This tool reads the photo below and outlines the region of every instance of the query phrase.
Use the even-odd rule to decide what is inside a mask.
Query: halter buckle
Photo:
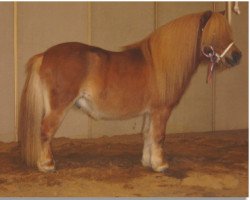
[[[210,59],[210,63],[208,67],[207,76],[207,83],[210,82],[211,82],[214,69],[215,65],[216,64],[222,59],[232,46],[233,46],[234,42],[231,42],[225,49],[221,54],[216,53],[214,49],[210,44],[210,46],[206,46],[202,48],[202,54],[206,57]],[[205,52],[205,48],[207,48],[206,51],[208,52]]]
[[[207,47],[209,52],[207,54],[204,50],[205,48],[205,46],[202,50],[203,55],[208,58],[210,59],[211,63],[218,63],[219,59],[220,61],[220,56],[216,53],[211,45],[206,47],[206,49]]]

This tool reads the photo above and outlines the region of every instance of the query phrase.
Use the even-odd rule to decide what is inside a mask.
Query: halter
[[[214,49],[211,45],[209,46],[208,46],[210,51],[209,53],[205,53],[204,51],[204,47],[202,50],[202,54],[206,57],[210,59],[210,65],[208,66],[207,81],[208,82],[210,82],[212,78],[213,71],[215,64],[219,63],[219,62],[225,55],[230,49],[233,46],[234,42],[231,42],[225,49],[221,54],[216,53]]]

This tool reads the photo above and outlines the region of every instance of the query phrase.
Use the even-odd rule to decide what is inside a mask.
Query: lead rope
[[[207,76],[206,83],[211,82],[214,69],[215,64],[219,63],[219,62],[225,55],[233,45],[234,43],[235,42],[231,42],[221,54],[216,53],[213,48],[212,46],[208,46],[210,51],[208,52],[210,53],[205,53],[204,51],[204,47],[202,50],[203,55],[208,58],[210,59],[210,64],[208,66]]]

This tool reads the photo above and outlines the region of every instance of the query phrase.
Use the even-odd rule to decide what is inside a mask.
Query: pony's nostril
[[[233,51],[232,54],[233,61],[236,63],[240,63],[239,62],[242,56],[241,52],[237,51]]]

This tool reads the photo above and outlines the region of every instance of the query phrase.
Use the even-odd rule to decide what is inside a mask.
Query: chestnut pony
[[[172,110],[179,101],[198,65],[203,61],[207,61],[211,63],[208,73],[209,77],[215,68],[221,66],[230,67],[238,64],[241,56],[240,52],[233,42],[231,29],[226,19],[221,13],[206,12],[187,15],[163,25],[143,40],[137,43],[126,47],[121,52],[113,52],[76,42],[65,43],[54,46],[42,53],[31,58],[27,65],[27,77],[21,99],[18,133],[22,157],[28,166],[37,166],[39,170],[45,172],[55,170],[55,165],[51,148],[51,140],[69,109],[75,104],[95,119],[125,119],[141,115],[147,116],[149,124],[144,134],[144,143],[142,161],[143,166],[149,167],[158,172],[162,171],[169,167],[164,157],[163,149],[166,124]]]

